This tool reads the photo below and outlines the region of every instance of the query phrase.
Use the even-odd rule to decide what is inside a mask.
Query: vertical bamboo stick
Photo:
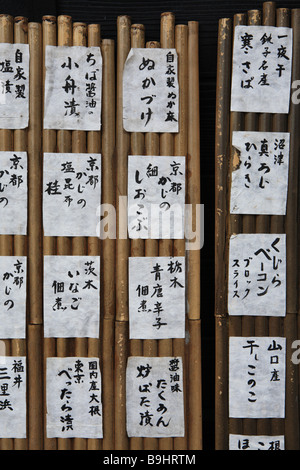
[[[200,249],[198,250],[188,250],[187,255],[187,294],[189,335],[190,335],[188,354],[188,369],[189,373],[188,382],[189,395],[188,400],[189,414],[188,419],[189,427],[188,431],[189,435],[189,449],[194,450],[202,450],[202,394],[201,371],[201,337],[200,332],[201,328],[200,313]],[[200,116],[199,77],[199,24],[195,21],[188,21],[188,75],[189,79],[188,84],[188,154],[187,203],[192,204],[193,210],[200,204]],[[196,231],[196,220],[193,220],[192,227],[193,231]]]
[[[52,16],[44,16],[42,22],[43,46],[43,91],[44,93],[45,75],[45,50],[47,45],[51,45],[56,46],[56,38],[57,34],[56,21],[56,17]],[[53,357],[56,353],[56,343],[55,338],[44,338],[44,404],[44,408],[46,411],[46,361],[47,357]],[[43,152],[56,152],[56,130],[43,129]],[[56,241],[55,237],[44,236],[43,247],[44,255],[54,255],[56,252]],[[45,427],[44,433],[44,450],[55,450],[57,447],[57,442],[56,438],[47,438],[46,431]],[[46,427],[46,419],[45,421],[45,425]]]
[[[115,304],[115,239],[110,237],[102,240],[101,244],[102,248],[101,255],[101,276],[103,287],[101,297],[101,309],[103,312],[102,344],[103,408],[103,424],[104,428],[103,443],[102,448],[108,450],[114,449],[114,368],[113,358],[114,330]],[[102,198],[103,204],[107,204],[114,208],[115,206],[115,174],[114,170],[115,134],[115,64],[114,60],[115,52],[115,44],[113,40],[106,39],[102,41],[103,73],[102,118]]]
[[[123,96],[122,89],[124,64],[130,50],[131,42],[130,32],[131,24],[131,19],[126,15],[117,17],[117,46],[116,95],[116,163],[117,167],[116,194],[117,233],[116,248],[116,311],[115,334],[115,450],[124,450],[128,449],[129,443],[126,431],[126,368],[128,352],[128,261],[130,250],[130,246],[127,234],[122,239],[120,235],[120,224],[127,226],[127,210],[122,204],[121,197],[127,196],[127,165],[129,149],[129,135],[123,128]]]
[[[101,131],[88,131],[87,134],[87,151],[93,153],[101,153]],[[87,36],[88,46],[91,47],[93,46],[100,47],[100,25],[96,24],[89,24],[87,30]],[[87,254],[93,256],[100,256],[100,239],[96,237],[96,233],[94,237],[89,237],[87,241]],[[88,338],[88,345],[87,343],[89,357],[100,357],[100,329],[99,331],[99,338]],[[88,439],[87,444],[87,450],[100,450],[102,446],[102,441],[99,439]],[[100,278],[101,281],[101,275]]]
[[[299,141],[299,126],[300,122],[299,105],[291,99],[288,120],[288,129],[290,133],[289,177],[288,184],[287,209],[285,221],[286,241],[286,282],[287,288],[286,293],[287,297],[286,312],[286,316],[284,320],[284,328],[286,339],[287,356],[286,367],[286,414],[285,425],[286,447],[287,450],[291,449],[295,450],[299,449],[299,421],[298,388],[299,374],[297,365],[292,362],[289,357],[293,341],[296,339],[297,323],[299,282],[298,249],[298,238],[299,224],[294,224],[298,214],[297,206],[298,202]],[[293,49],[292,72],[291,82],[297,80],[300,60],[299,52],[300,30],[300,9],[293,9],[291,12],[291,26],[293,29]]]
[[[14,42],[17,43],[27,44],[28,40],[28,19],[23,17],[16,17],[14,21]],[[27,129],[16,129],[14,132],[14,151],[23,151],[27,152]],[[23,235],[14,235],[14,256],[27,256],[27,237]],[[11,343],[12,353],[13,356],[26,356],[26,339],[12,339]],[[14,450],[27,450],[27,439],[14,439]]]
[[[9,15],[0,15],[0,43],[13,43],[14,40],[13,35],[13,17]],[[0,129],[0,147],[1,151],[9,151],[13,150],[13,131],[9,129]],[[13,256],[13,236],[9,235],[0,235],[0,256]],[[1,450],[13,450],[13,439],[8,438],[4,438],[0,440]],[[5,355],[7,356],[11,355],[11,340],[2,340],[5,345]]]
[[[188,42],[188,25],[175,25],[175,46],[178,57],[178,70],[179,94],[179,132],[174,137],[174,155],[183,156],[187,156],[188,128]],[[183,379],[183,385],[185,428],[185,436],[181,438],[174,438],[174,450],[182,450],[187,449],[187,431],[188,427],[187,418],[187,376],[185,354],[185,338],[175,338],[173,341],[173,354],[177,357],[182,357],[184,374]],[[184,238],[180,240],[174,240],[174,245],[173,256],[185,256],[185,240]],[[187,331],[187,323],[185,329]]]
[[[233,148],[232,150],[232,135],[233,131],[239,131],[244,128],[245,116],[243,112],[230,112],[230,155],[228,187],[227,207],[230,207],[229,200],[230,196],[231,176],[235,162],[235,153]],[[227,273],[228,265],[228,257],[229,239],[231,235],[243,232],[242,231],[242,215],[234,215],[228,214],[228,237],[226,245],[226,288],[228,289]],[[229,330],[229,336],[242,336],[242,316],[229,316],[228,320]],[[233,434],[242,434],[242,419],[229,419],[229,432]],[[246,14],[235,14],[233,21],[233,27],[246,24]],[[226,306],[227,304],[227,290],[226,292]],[[234,28],[233,30],[233,38],[234,36]],[[234,39],[233,41],[233,48],[234,46]],[[227,360],[229,358],[227,353]],[[227,440],[228,442],[228,435]]]
[[[145,29],[143,25],[139,24],[135,24],[131,26],[131,48],[141,48],[145,47]],[[144,155],[144,135],[145,134],[141,133],[134,132],[130,134],[130,154],[135,155]],[[138,257],[144,256],[144,246],[145,244],[143,239],[133,239],[130,241],[131,249],[131,256],[133,257],[137,256]],[[131,356],[141,356],[142,354],[143,343],[142,340],[136,339],[131,339],[129,344],[130,348],[129,351]],[[130,440],[130,449],[137,450],[143,450],[143,438],[139,437],[132,437]]]
[[[29,82],[30,86],[29,122],[28,135],[28,162],[29,166],[28,175],[28,200],[29,204],[28,223],[28,251],[29,283],[29,314],[28,337],[28,376],[28,401],[31,405],[28,412],[29,432],[29,450],[42,450],[43,434],[43,417],[41,412],[43,408],[42,377],[42,356],[43,350],[42,345],[43,301],[43,291],[40,287],[43,277],[42,201],[42,148],[41,143],[42,129],[41,125],[42,121],[42,29],[40,23],[29,22],[28,27],[28,40],[30,51],[30,78]]]
[[[75,22],[77,23],[73,23],[73,46],[87,46],[87,27],[85,23]],[[72,153],[86,153],[86,132],[79,130],[72,130]],[[72,237],[72,255],[87,255],[87,239],[84,237]],[[82,357],[87,357],[87,338],[75,338],[75,356]],[[73,444],[74,444],[73,450],[86,450],[87,446],[87,440],[83,438],[74,438]]]
[[[227,172],[229,165],[230,151],[229,147],[230,137],[230,101],[231,75],[232,21],[228,18],[219,19],[218,36],[217,67],[216,98],[215,147],[215,263],[215,339],[216,370],[215,375],[216,384],[215,391],[215,450],[228,450],[228,389],[227,385],[228,369],[228,325],[226,281],[227,277],[226,268],[226,237],[227,229],[226,225],[227,203]]]

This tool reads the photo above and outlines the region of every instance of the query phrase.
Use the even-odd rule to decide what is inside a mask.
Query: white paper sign
[[[128,160],[128,229],[130,238],[172,239],[173,238],[180,239],[184,238],[185,185],[185,157],[181,156],[137,156],[129,155]]]
[[[286,234],[238,234],[230,237],[229,254],[228,304],[229,315],[285,316],[286,312]]]
[[[127,433],[129,437],[180,437],[184,436],[183,378],[182,359],[177,357],[128,357],[126,377],[126,404],[127,426]]]
[[[229,417],[236,418],[284,418],[285,414],[285,372],[286,350],[286,342],[285,338],[279,337],[229,337]]]
[[[129,53],[124,67],[123,78],[123,121],[124,129],[129,132],[166,132],[171,133],[178,132],[178,121],[179,93],[177,63],[177,53],[175,49],[136,48],[132,48]]]
[[[99,217],[99,209],[101,201],[101,154],[45,153],[44,158],[43,205],[43,212],[44,232],[45,236],[89,236],[93,237],[97,236]]]
[[[27,235],[27,152],[14,152],[4,151],[0,153],[0,234],[7,235]]]
[[[260,450],[269,451],[284,450],[284,435],[275,436],[259,435],[260,436],[252,435],[241,435],[229,434],[229,450]]]
[[[44,115],[44,129],[96,130],[100,130],[101,126],[101,106],[102,84],[102,61],[101,52],[99,47],[69,46],[48,46],[46,48],[45,62],[46,70],[45,86]]]
[[[129,259],[129,316],[130,338],[143,339],[185,338],[185,257],[133,257]]]
[[[266,113],[289,113],[291,79],[292,51],[292,28],[265,26],[249,26],[239,25],[235,27],[233,58],[232,88],[231,93],[231,111]]]
[[[26,270],[27,258],[22,256],[21,257],[13,256],[0,256],[0,338],[26,338]]]
[[[5,129],[22,129],[28,127],[29,113],[29,44],[22,44],[0,43],[0,128]]]
[[[94,256],[44,256],[44,337],[88,337],[99,338],[100,301],[100,257]]]
[[[26,438],[26,357],[16,356],[0,356],[0,426],[0,438]]]
[[[83,438],[103,438],[102,421],[101,377],[99,365],[99,359],[94,357],[83,358],[81,357],[68,357],[60,358],[52,357],[47,359],[47,373],[46,377],[47,397],[47,437],[51,438],[55,437],[64,438],[80,437]]]
[[[246,214],[285,215],[286,209],[288,182],[289,152],[289,145],[290,137],[289,133],[257,132],[251,132],[241,131],[232,133],[232,145],[237,149],[238,157],[238,162],[233,161],[234,165],[232,176],[230,208],[231,213],[240,214]]]

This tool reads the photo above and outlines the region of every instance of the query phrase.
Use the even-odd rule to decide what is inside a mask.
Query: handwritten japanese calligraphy
[[[0,438],[26,438],[26,357],[16,356],[1,356],[0,359]]]
[[[0,256],[0,338],[25,338],[26,334],[25,328],[26,316],[26,272],[27,258],[23,256],[19,257],[15,256]]]
[[[283,27],[261,26],[245,26],[239,25],[235,27],[234,42],[232,83],[231,106],[231,111],[277,113],[288,113],[289,109],[291,78],[292,50],[292,29]]]
[[[130,238],[175,238],[179,239],[184,237],[184,214],[185,192],[185,157],[181,156],[172,157],[170,156],[137,156],[129,155],[128,160],[128,229]]]
[[[285,414],[285,372],[286,350],[286,342],[285,338],[279,337],[229,337],[229,416],[235,418],[284,418]]]
[[[177,437],[184,436],[183,382],[182,358],[177,357],[128,357],[126,376],[126,395],[127,433],[129,437]]]
[[[44,158],[43,217],[45,235],[52,236],[96,236],[98,220],[97,211],[101,202],[101,156],[98,154],[81,154],[67,153],[63,154],[49,153],[45,153]]]
[[[4,151],[0,153],[0,234],[9,235],[27,235],[27,152],[14,152]]]
[[[231,195],[231,213],[244,214],[257,214],[284,215],[286,212],[286,207],[288,183],[289,151],[289,133],[257,132],[233,132],[232,143],[238,154],[238,162],[234,166],[232,174]]]
[[[151,339],[174,338],[185,338],[185,257],[133,257],[129,259],[129,312],[130,338]]]
[[[270,451],[283,450],[285,449],[284,442],[284,435],[275,436],[277,435],[272,436],[260,435],[259,436],[253,435],[241,435],[229,434],[229,450],[259,450]]]
[[[92,256],[44,256],[44,337],[99,337],[100,295],[100,257]]]
[[[102,421],[101,377],[99,365],[99,359],[94,357],[83,358],[81,357],[68,357],[60,358],[52,357],[47,359],[47,373],[46,377],[47,397],[47,437],[52,437],[69,438],[73,437],[92,438],[103,438]]]
[[[67,46],[46,46],[45,65],[46,63],[44,129],[57,129],[100,130],[101,126],[101,106],[102,84],[102,61],[101,52],[99,47]]]
[[[239,234],[233,235],[230,239],[229,252],[228,309],[230,315],[254,315],[277,316],[285,316],[286,312],[286,257],[285,234]]]
[[[28,127],[29,115],[29,44],[18,44],[2,43],[0,46],[0,128],[9,129],[23,129]]]
[[[177,73],[177,53],[175,49],[132,48],[129,53],[124,67],[123,80],[123,123],[125,131],[134,132],[178,132],[178,115],[179,91]]]

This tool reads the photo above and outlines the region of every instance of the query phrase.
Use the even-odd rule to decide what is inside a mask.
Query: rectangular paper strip
[[[133,257],[129,259],[129,304],[130,338],[143,339],[185,338],[185,257]]]
[[[80,437],[81,438],[103,438],[102,420],[101,377],[99,365],[99,359],[94,357],[68,357],[60,358],[52,357],[47,359],[47,373],[46,377],[47,397],[47,437],[51,438],[55,437],[64,438]]]
[[[183,380],[182,359],[177,357],[128,357],[126,376],[126,401],[127,433],[129,437],[180,437],[184,436]]]
[[[129,132],[164,132],[173,133],[178,131],[179,88],[178,84],[177,53],[175,49],[149,48],[131,48],[124,66],[123,79],[123,121],[124,129]]]
[[[289,145],[290,137],[289,133],[265,132],[254,132],[241,131],[232,133],[233,159],[233,165],[231,189],[230,212],[236,214],[286,215],[286,207],[288,184],[289,152]]]
[[[228,304],[228,309],[229,315],[286,316],[286,234],[240,234],[231,236],[229,248]]]
[[[1,389],[0,412],[0,438],[26,438],[26,357],[18,356],[0,356],[0,373]]]
[[[285,374],[286,352],[286,339],[281,337],[229,337],[229,417],[236,418],[285,418]]]
[[[44,160],[43,205],[43,214],[44,232],[45,236],[85,236],[95,237],[98,235],[99,227],[101,196],[101,154],[77,153],[44,153]]]
[[[6,339],[13,338],[26,338],[26,284],[27,258],[22,256],[0,256],[0,338]]]
[[[275,436],[261,435],[258,436],[254,435],[241,435],[229,434],[229,450],[260,450],[269,451],[284,450],[284,436],[282,435]]]
[[[94,256],[44,256],[44,337],[88,337],[99,338],[100,300],[100,257]]]
[[[27,235],[27,202],[28,198],[27,181],[27,153],[18,151],[14,152],[4,151],[0,153],[0,235]]]
[[[46,75],[45,80],[44,121],[44,129],[93,130],[100,130],[101,126],[101,107],[102,85],[102,59],[100,47],[68,46],[53,46],[47,45],[45,56]]]
[[[231,111],[266,113],[283,113],[287,114],[289,111],[291,80],[292,48],[292,29],[284,27],[264,26],[259,26],[251,25],[249,26],[239,25],[235,27],[234,39],[232,85],[231,94]]]
[[[0,54],[1,58],[0,65],[0,128],[5,129],[23,129],[28,127],[29,117],[29,44],[5,43],[0,43]]]

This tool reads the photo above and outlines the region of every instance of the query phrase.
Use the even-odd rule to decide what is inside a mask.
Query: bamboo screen
[[[299,276],[298,272],[299,260],[299,194],[298,190],[299,176],[299,105],[291,100],[288,114],[251,113],[230,111],[233,36],[235,25],[262,25],[291,27],[293,31],[292,87],[299,74],[299,51],[300,13],[299,9],[276,8],[275,2],[264,2],[261,10],[251,10],[244,14],[237,14],[232,18],[222,18],[219,22],[216,102],[215,179],[216,228],[215,255],[215,279],[216,283],[215,298],[216,366],[216,410],[215,414],[216,432],[216,449],[228,449],[230,434],[244,436],[284,436],[286,449],[299,449],[299,392],[298,365],[291,359],[295,346],[294,342],[299,336]],[[240,215],[229,213],[229,197],[234,155],[231,145],[232,131],[290,132],[290,153],[288,183],[287,206],[285,215]],[[270,234],[281,233],[286,234],[286,315],[282,317],[274,317],[270,311],[268,316],[248,315],[229,316],[227,304],[229,239],[232,234],[253,234],[266,233]],[[286,337],[286,347],[285,416],[281,418],[234,418],[229,416],[229,388],[228,384],[229,370],[229,337]]]
[[[4,356],[25,356],[27,367],[27,433],[25,439],[1,438],[0,445],[1,450],[142,450],[200,450],[202,446],[201,358],[200,323],[200,250],[186,251],[184,240],[159,240],[101,239],[97,237],[50,237],[43,234],[43,153],[102,153],[102,203],[115,205],[119,221],[124,215],[119,204],[119,196],[127,196],[127,155],[186,155],[186,201],[191,204],[200,204],[198,22],[191,21],[186,25],[176,25],[173,13],[162,13],[160,43],[145,41],[145,27],[141,24],[132,24],[128,15],[117,18],[117,41],[101,37],[100,25],[75,22],[67,15],[57,17],[45,16],[39,22],[30,22],[23,17],[0,16],[0,41],[7,43],[28,43],[30,54],[29,85],[29,126],[25,129],[0,129],[0,147],[2,151],[25,151],[28,156],[28,235],[0,235],[1,256],[27,256],[27,311],[25,339],[4,339]],[[46,45],[59,46],[100,46],[103,60],[102,131],[56,130],[43,128],[43,115]],[[186,339],[129,340],[128,281],[128,259],[135,256],[185,256],[187,261],[186,318]],[[180,129],[177,134],[131,133],[124,131],[122,121],[122,87],[123,67],[130,48],[149,47],[176,48],[179,62],[180,110]],[[43,297],[43,258],[50,255],[101,255],[101,301],[99,338],[44,338]],[[183,358],[184,383],[185,437],[159,438],[128,438],[126,431],[126,364],[129,356],[179,356]],[[102,381],[103,439],[69,438],[48,438],[46,431],[46,360],[50,357],[99,357]]]

